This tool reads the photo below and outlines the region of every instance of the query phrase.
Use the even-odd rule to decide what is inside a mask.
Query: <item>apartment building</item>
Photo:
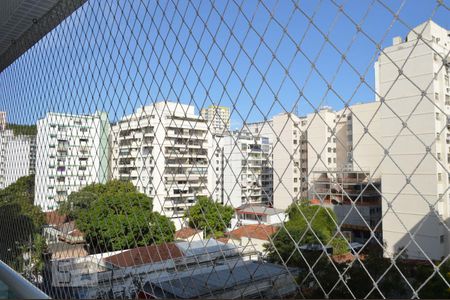
[[[347,109],[337,112],[337,118],[342,120],[338,122],[343,124],[337,132],[337,170],[347,170],[362,171],[368,174],[368,176],[379,179],[382,171],[382,163],[384,156],[384,146],[381,142],[381,127],[380,108],[381,102],[376,102],[360,103],[351,106]]]
[[[342,123],[340,119],[337,119],[336,112],[331,109],[331,107],[323,106],[314,113],[307,115],[306,119],[307,123],[304,129],[307,133],[307,148],[308,146],[307,157],[308,182],[311,187],[312,180],[311,176],[313,172],[322,171],[332,171],[337,169],[337,133],[341,127],[345,127]]]
[[[0,111],[0,131],[4,131],[6,128],[6,112],[4,111]]]
[[[124,117],[112,128],[112,178],[123,180],[129,180],[142,192],[153,198],[154,210],[174,219],[176,227],[180,228],[182,224],[181,219],[188,208],[196,203],[196,196],[209,196],[208,187],[208,159],[209,133],[207,125],[207,121],[195,114],[194,106],[173,102],[159,102],[142,107],[132,114]]]
[[[312,172],[317,171],[335,170],[337,166],[337,152],[336,131],[338,127],[335,123],[337,114],[328,107],[322,107],[316,112],[303,117],[299,117],[291,113],[280,113],[267,122],[245,124],[244,127],[252,133],[267,137],[272,142],[273,178],[273,206],[278,209],[286,209],[296,200],[309,198],[309,190],[312,183],[309,177]]]
[[[402,248],[406,248],[408,257],[419,259],[441,259],[450,253],[448,228],[449,224],[449,178],[448,174],[450,157],[449,128],[448,116],[450,109],[449,58],[450,44],[449,31],[428,20],[410,31],[404,41],[400,36],[393,39],[393,45],[384,49],[375,65],[377,101],[381,104],[380,112],[381,124],[381,143],[386,149],[387,158],[383,160],[382,168],[383,210],[383,235],[387,247],[386,256],[392,256]]]
[[[337,218],[337,222],[341,227],[341,229],[351,242],[360,242],[364,243],[372,237],[371,233],[374,232],[379,241],[382,241],[381,208],[381,182],[380,178],[375,179],[371,178],[370,173],[362,171],[348,171],[344,169],[337,171],[314,172],[312,175],[313,179],[312,192],[313,196],[310,202],[313,205],[320,205],[332,209],[335,213]],[[376,243],[375,239],[370,242]]]
[[[306,183],[306,150],[304,142],[306,139],[306,133],[302,129],[306,124],[306,120],[290,113],[282,113],[274,116],[272,119],[265,122],[250,123],[244,124],[244,128],[254,135],[259,135],[268,138],[272,145],[271,157],[272,161],[273,191],[273,207],[284,210],[296,199],[301,197],[301,182]]]
[[[15,182],[21,177],[30,175],[35,173],[36,149],[36,137],[31,135],[15,135],[13,130],[6,129],[0,131],[0,189],[5,188]]]
[[[210,105],[210,106],[201,110],[201,115],[204,119],[208,121],[209,131],[213,134],[220,134],[218,135],[226,134],[230,129],[230,111],[229,107],[222,106],[216,105]]]
[[[232,132],[230,135],[222,137],[220,141],[221,154],[221,161],[220,165],[222,170],[223,178],[218,184],[223,192],[221,202],[237,208],[244,204],[272,204],[272,190],[273,186],[272,163],[271,155],[272,151],[272,146],[268,138],[252,134],[246,130]]]
[[[82,187],[92,183],[105,183],[109,177],[109,142],[110,126],[107,114],[103,112],[98,112],[92,115],[75,115],[56,113],[51,112],[37,122],[35,198],[35,204],[41,207],[43,211],[51,211],[57,209],[59,203],[65,201],[70,193],[78,191]]]

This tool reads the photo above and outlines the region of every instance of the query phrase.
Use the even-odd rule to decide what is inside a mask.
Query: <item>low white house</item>
[[[241,226],[246,225],[254,225],[258,224],[271,225],[276,225],[281,224],[288,221],[288,215],[284,210],[276,209],[275,208],[263,205],[250,205],[246,204],[248,205],[243,205],[235,209],[235,214],[231,221],[231,229]]]

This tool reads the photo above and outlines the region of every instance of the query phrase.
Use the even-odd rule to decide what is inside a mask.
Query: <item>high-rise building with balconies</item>
[[[230,129],[230,110],[228,107],[216,105],[210,105],[210,106],[201,110],[201,115],[204,119],[208,121],[209,131],[214,134],[220,134],[218,135],[226,134]]]
[[[173,219],[177,228],[181,227],[183,215],[188,208],[195,204],[198,196],[209,196],[207,183],[209,162],[208,157],[208,149],[209,133],[206,120],[195,114],[194,106],[173,102],[163,101],[140,108],[132,114],[124,117],[112,128],[112,172],[113,178],[121,180],[129,180],[142,192],[153,198],[153,209]]]
[[[272,161],[271,157],[272,149],[272,145],[267,137],[262,137],[244,130],[233,132],[229,135],[223,137],[220,141],[220,162],[217,166],[217,171],[222,177],[221,182],[216,182],[221,195],[220,202],[237,208],[245,204],[263,204],[272,205],[272,192],[273,184]]]
[[[35,205],[39,205],[43,211],[51,211],[57,209],[60,202],[66,201],[68,195],[91,183],[105,183],[110,176],[109,160],[110,124],[106,113],[98,112],[92,115],[75,115],[56,113],[51,112],[37,122],[35,198]]]

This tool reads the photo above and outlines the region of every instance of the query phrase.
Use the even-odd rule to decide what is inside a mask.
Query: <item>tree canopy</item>
[[[19,270],[24,269],[21,264],[24,251],[30,247],[38,237],[45,221],[45,217],[40,208],[33,205],[34,197],[34,175],[24,177],[20,177],[17,181],[6,188],[0,191],[0,259]]]
[[[333,237],[336,227],[335,223],[336,216],[333,210],[319,206],[313,205],[303,202],[298,202],[291,205],[287,211],[289,219],[279,231],[273,235],[273,244],[266,244],[266,250],[268,254],[268,258],[272,261],[281,263],[282,262],[292,266],[297,266],[304,265],[305,260],[300,253],[299,246],[307,244],[321,244],[333,246],[334,254],[340,254],[347,251],[348,247],[346,247],[347,243],[342,236]]]
[[[212,235],[217,236],[221,236],[226,229],[230,224],[234,212],[233,208],[214,201],[210,198],[205,196],[199,196],[195,205],[192,206],[185,214],[185,218],[187,218],[189,222],[190,227],[203,230],[206,235],[208,236]]]
[[[24,125],[9,123],[6,125],[6,129],[10,129],[13,130],[13,133],[15,136],[20,135],[36,135],[37,133],[37,126],[35,125]]]
[[[175,228],[172,222],[166,217],[152,211],[152,199],[144,194],[138,192],[134,186],[129,182],[114,180],[104,184],[92,184],[75,193],[72,193],[67,205],[63,206],[62,210],[69,210],[69,215],[76,220],[76,225],[85,235],[86,242],[90,245],[89,251],[96,253],[107,251],[112,251],[148,245],[155,243],[169,242],[173,240]]]

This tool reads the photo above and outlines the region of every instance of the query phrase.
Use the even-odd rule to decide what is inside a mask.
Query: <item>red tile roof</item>
[[[239,239],[243,237],[253,238],[263,240],[269,240],[269,237],[273,234],[277,232],[279,228],[271,225],[259,224],[252,225],[246,225],[239,227],[239,228],[225,234],[231,238],[235,238]]]
[[[46,224],[50,225],[54,225],[59,226],[66,222],[67,218],[67,216],[58,214],[56,211],[52,211],[48,212],[45,212],[45,214]]]
[[[194,229],[189,227],[185,227],[175,232],[175,239],[183,239],[188,238],[196,234],[201,233],[201,230]]]
[[[143,265],[181,257],[184,256],[177,246],[173,243],[163,243],[165,244],[146,246],[140,247],[124,251],[124,252],[114,255],[105,258],[105,261],[110,263],[119,267],[125,267]]]
[[[219,237],[221,238],[216,238],[216,240],[225,244],[226,244],[228,243],[230,239],[225,237]]]

